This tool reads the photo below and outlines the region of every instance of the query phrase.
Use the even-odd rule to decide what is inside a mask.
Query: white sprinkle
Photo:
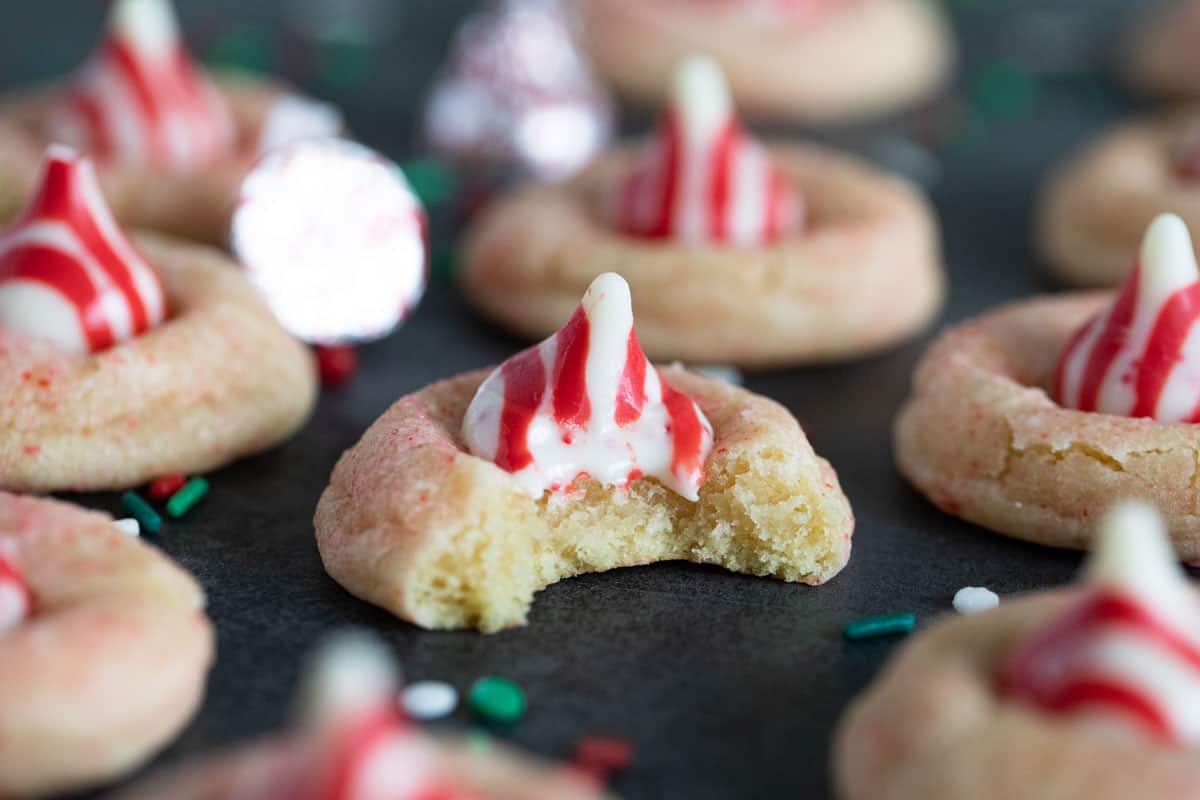
[[[730,365],[725,365],[715,364],[713,365],[693,365],[689,368],[695,372],[704,376],[724,381],[732,385],[741,386],[744,382],[743,374],[737,367]]]
[[[140,536],[140,526],[137,520],[133,518],[116,519],[113,524],[123,532],[130,536],[136,537]]]
[[[447,717],[455,711],[459,702],[458,694],[454,687],[447,683],[439,681],[418,681],[405,688],[401,694],[401,704],[409,716],[420,721],[433,720]]]
[[[964,587],[957,592],[953,600],[953,608],[961,614],[973,614],[992,609],[998,606],[999,598],[997,594],[984,587]]]

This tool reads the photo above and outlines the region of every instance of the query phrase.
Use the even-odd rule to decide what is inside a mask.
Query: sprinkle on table
[[[153,534],[159,533],[162,526],[162,518],[140,495],[132,491],[127,491],[122,495],[121,500],[123,507],[137,520],[141,529]]]
[[[114,526],[127,535],[134,537],[140,536],[140,526],[136,518],[123,518],[114,520]]]
[[[999,598],[997,594],[984,587],[967,586],[958,590],[953,599],[953,607],[959,614],[970,614],[977,613],[995,608],[999,605]]]
[[[405,688],[400,696],[401,704],[408,716],[419,721],[426,721],[444,718],[452,714],[458,706],[459,699],[457,691],[450,684],[440,681],[427,680],[415,682]]]
[[[910,633],[915,627],[915,614],[907,612],[875,616],[854,620],[846,624],[842,631],[844,638],[851,640],[858,640],[889,635]]]
[[[490,676],[478,679],[471,688],[468,700],[471,711],[486,722],[500,724],[511,724],[520,720],[526,711],[527,703],[523,690],[516,684],[504,678]]]
[[[202,477],[195,477],[189,481],[173,495],[167,503],[166,508],[168,515],[173,518],[178,518],[184,515],[206,496],[209,490],[208,482]]]
[[[334,387],[343,385],[350,381],[357,369],[357,355],[355,349],[350,346],[316,346],[316,353],[321,381],[324,385]]]
[[[575,769],[593,779],[601,785],[606,784],[610,781],[612,773],[626,769],[633,762],[633,746],[628,740],[616,737],[598,736],[589,736],[579,740],[572,763]]]
[[[152,481],[148,487],[148,493],[151,498],[157,500],[164,500],[170,497],[183,487],[187,480],[186,474],[172,474],[159,477]]]

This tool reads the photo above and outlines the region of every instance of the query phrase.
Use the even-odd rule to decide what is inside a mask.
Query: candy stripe
[[[373,749],[395,733],[400,721],[397,715],[389,709],[372,715],[351,728],[339,745],[333,762],[334,768],[326,790],[315,795],[319,800],[356,800],[356,784],[364,762],[368,759]]]
[[[631,330],[628,338],[626,360],[617,393],[615,416],[616,423],[623,427],[635,422],[641,415],[646,402],[646,383],[647,361],[640,347],[635,331]]]
[[[6,556],[3,550],[0,550],[0,636],[14,629],[34,613],[34,600],[28,586],[19,570]]]
[[[606,484],[626,485],[644,474],[658,479],[687,498],[695,500],[712,440],[712,430],[692,399],[663,383],[640,348],[633,325],[628,286],[614,273],[598,276],[577,311],[557,334],[509,359],[481,384],[464,417],[463,432],[470,451],[517,475],[520,486],[537,498],[547,489],[563,489],[583,474]]]
[[[591,415],[586,375],[590,327],[588,319],[583,309],[579,308],[557,335],[556,359],[553,374],[553,405],[555,418],[565,437],[569,437],[573,431],[586,425]]]
[[[1194,365],[1200,354],[1200,280],[1186,227],[1178,218],[1165,215],[1152,223],[1143,245],[1143,255],[1112,306],[1073,333],[1056,366],[1053,391],[1060,405],[1084,411],[1153,418],[1170,422],[1200,422],[1200,375]]]
[[[616,230],[631,236],[656,239],[673,239],[689,243],[724,243],[752,246],[773,242],[799,228],[801,204],[781,172],[773,166],[763,146],[746,135],[727,105],[727,91],[712,74],[698,74],[694,64],[685,67],[674,105],[665,112],[654,134],[626,174],[621,175],[612,194],[611,220]],[[689,102],[703,107],[689,108]]]
[[[64,296],[75,309],[82,330],[92,351],[105,349],[114,343],[115,337],[106,317],[101,312],[100,294],[79,261],[58,250],[38,245],[27,245],[0,256],[0,263],[5,273],[0,285],[8,281],[30,281],[40,283]]]
[[[62,111],[66,118],[63,130],[51,132],[66,142],[88,149],[96,157],[118,159],[162,169],[191,170],[230,155],[234,145],[231,113],[216,88],[202,73],[172,30],[173,40],[161,41],[161,30],[149,31],[125,24],[107,36],[64,99]],[[114,14],[114,18],[131,12],[126,8]],[[158,8],[151,13],[171,13]]]
[[[1139,362],[1136,384],[1136,401],[1130,415],[1136,417],[1151,417],[1155,415],[1160,399],[1187,337],[1200,312],[1200,284],[1194,284],[1175,293],[1170,297],[1155,322],[1148,342]]]
[[[1153,700],[1143,694],[1140,690],[1113,680],[1098,679],[1092,680],[1081,679],[1069,682],[1040,697],[1039,704],[1048,711],[1061,713],[1102,708],[1128,716],[1139,722],[1155,736],[1169,742],[1175,739],[1169,719]]]
[[[0,235],[0,285],[9,282],[35,282],[53,289],[74,308],[88,349],[93,352],[140,333],[161,322],[165,312],[165,298],[156,274],[123,236],[104,203],[89,163],[68,149],[55,146],[48,151],[41,187],[33,202],[10,229]],[[8,323],[26,327],[57,324],[27,310],[16,310],[17,318]],[[64,342],[55,330],[19,329],[28,335]]]
[[[1183,735],[1168,710],[1179,703],[1178,681],[1185,681],[1200,690],[1200,643],[1181,633],[1131,595],[1100,590],[1024,648],[1013,661],[1005,679],[1006,691],[1024,697],[1050,712],[1067,712],[1102,707],[1111,712],[1127,715],[1159,737],[1175,740]],[[1140,669],[1121,656],[1132,648],[1140,654]],[[1168,685],[1157,684],[1164,676],[1175,676]]]
[[[1133,320],[1138,294],[1138,270],[1135,269],[1134,277],[1125,285],[1115,305],[1107,317],[1104,327],[1088,358],[1079,395],[1077,408],[1084,411],[1095,411],[1097,398],[1100,392],[1104,379],[1125,343],[1125,336]]]

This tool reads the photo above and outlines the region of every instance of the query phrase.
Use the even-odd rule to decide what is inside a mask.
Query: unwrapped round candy
[[[458,159],[520,169],[545,179],[562,178],[584,165],[609,142],[614,122],[611,97],[596,79],[578,48],[562,0],[495,0],[486,11],[469,18],[456,37],[450,59],[432,93],[425,117],[426,136],[434,149]]]
[[[299,141],[267,153],[243,181],[231,228],[231,248],[284,327],[299,338],[317,344],[335,344],[376,339],[388,334],[413,310],[424,292],[428,273],[425,211],[397,165],[371,150],[343,139]]]

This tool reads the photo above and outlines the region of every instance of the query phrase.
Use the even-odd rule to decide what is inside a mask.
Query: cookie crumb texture
[[[327,571],[351,592],[425,628],[477,628],[488,633],[524,623],[536,591],[572,575],[669,560],[717,564],[734,571],[820,585],[841,570],[850,555],[853,516],[832,468],[815,454],[794,418],[779,404],[726,384],[672,368],[662,370],[664,380],[695,398],[714,425],[715,441],[698,503],[689,502],[653,480],[638,479],[626,491],[582,479],[568,495],[546,495],[536,501],[521,493],[510,474],[465,452],[458,435],[464,410],[487,372],[475,372],[436,384],[396,402],[341,459],[317,508],[315,523],[318,543]]]

